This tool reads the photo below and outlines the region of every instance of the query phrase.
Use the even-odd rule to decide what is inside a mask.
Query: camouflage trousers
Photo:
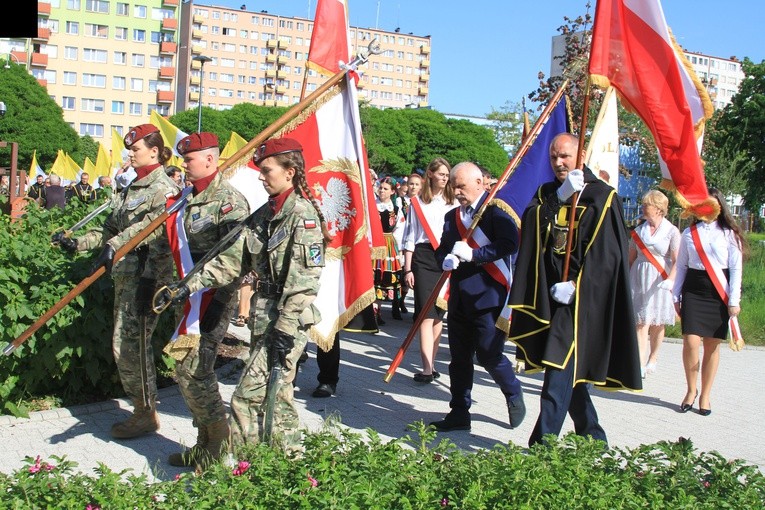
[[[226,418],[226,412],[214,369],[219,345],[225,336],[234,307],[239,305],[233,294],[227,304],[225,310],[211,331],[202,331],[199,346],[191,351],[181,362],[177,363],[175,369],[180,391],[190,411],[196,426],[207,426]]]
[[[269,375],[268,356],[268,347],[264,341],[265,335],[253,336],[250,357],[232,397],[230,423],[233,445],[240,445],[245,443],[254,444],[261,442],[264,426],[264,406]],[[279,386],[274,409],[273,434],[274,444],[280,444],[287,451],[301,448],[302,434],[298,412],[294,402],[293,382],[295,378],[297,362],[308,340],[305,332],[298,332],[292,349],[287,358],[287,366],[278,382]]]
[[[151,311],[141,313],[137,302],[139,278],[126,275],[114,275],[115,297],[114,328],[112,343],[113,353],[124,391],[133,402],[155,403],[157,395],[156,370],[154,352],[151,339],[159,316]],[[144,331],[144,351],[143,360],[141,355],[142,327]]]

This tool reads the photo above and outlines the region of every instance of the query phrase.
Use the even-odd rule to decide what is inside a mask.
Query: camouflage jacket
[[[111,212],[102,227],[90,230],[76,239],[79,252],[103,247],[107,243],[117,250],[134,237],[165,211],[167,199],[179,193],[180,189],[175,182],[166,175],[163,167],[158,167],[142,179],[133,181],[130,185],[111,198],[112,204]],[[172,257],[164,228],[157,228],[140,243],[138,248],[115,263],[113,270],[114,275],[154,277],[158,274],[172,272]]]
[[[318,292],[321,273],[324,263],[324,243],[319,218],[312,204],[294,191],[286,200],[281,210],[274,216],[268,203],[262,206],[254,213],[238,241],[206,265],[203,270],[193,276],[188,283],[191,293],[205,287],[219,287],[254,270],[256,281],[265,281],[275,284],[280,291],[264,293],[260,288],[255,288],[254,300],[267,301],[273,305],[254,305],[257,314],[262,310],[268,310],[267,316],[256,316],[257,326],[253,328],[253,334],[263,333],[268,327],[273,327],[292,336],[318,322],[321,317],[313,302]]]
[[[191,255],[195,263],[207,254],[210,249],[234,227],[249,215],[249,206],[245,197],[218,173],[206,189],[196,196],[190,197],[185,209],[183,218],[185,230]],[[239,284],[238,279],[227,286],[218,290],[215,294],[216,299],[225,302],[238,290]]]

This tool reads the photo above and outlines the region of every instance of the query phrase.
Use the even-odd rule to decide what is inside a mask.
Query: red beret
[[[256,165],[268,157],[297,151],[302,152],[303,149],[300,143],[296,140],[289,138],[277,138],[268,140],[257,148],[253,156],[253,160]]]
[[[207,149],[215,147],[219,147],[218,138],[215,134],[207,132],[189,134],[179,141],[176,147],[177,152],[181,155],[191,152]]]
[[[143,124],[133,127],[124,137],[124,144],[126,148],[128,148],[138,141],[142,139],[152,133],[160,131],[157,127],[151,124]]]

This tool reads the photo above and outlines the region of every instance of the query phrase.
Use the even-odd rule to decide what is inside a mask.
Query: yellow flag
[[[91,161],[89,157],[86,157],[83,167],[83,172],[89,174],[89,176],[95,176],[95,164]]]
[[[616,94],[610,86],[607,90],[586,151],[585,162],[594,174],[606,182],[618,192],[619,158],[619,140],[617,106]]]
[[[162,136],[166,146],[170,147],[175,156],[179,156],[176,150],[177,143],[188,135],[180,130],[166,119],[159,114],[156,110],[152,110],[150,117],[150,121],[154,126],[158,127]]]
[[[127,149],[124,148],[123,136],[118,133],[116,129],[112,128],[111,149],[111,156],[110,163],[111,175],[113,175],[122,165],[127,158]]]
[[[220,155],[218,163],[220,165],[237,152],[247,144],[247,140],[246,140],[235,132],[232,130],[230,138]]]
[[[45,173],[38,163],[36,159],[36,150],[33,151],[33,156],[28,175],[30,179],[36,179],[36,176],[39,175],[45,177]]]
[[[69,167],[69,175],[72,177],[68,177],[70,180],[75,181],[79,180],[79,174],[83,171],[81,167],[72,159],[70,155],[65,154],[67,163]]]
[[[94,180],[102,176],[111,176],[110,158],[108,153],[103,143],[99,143],[99,148],[96,161],[94,171],[90,174],[93,176]]]
[[[72,180],[70,176],[71,172],[67,158],[64,152],[59,149],[57,153],[57,156],[50,170],[50,174],[54,174],[58,176],[63,179]]]

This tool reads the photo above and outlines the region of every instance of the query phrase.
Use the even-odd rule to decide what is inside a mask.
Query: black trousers
[[[339,334],[336,334],[332,348],[327,352],[317,347],[317,352],[316,357],[319,370],[317,378],[319,384],[328,384],[337,385],[339,378],[340,354],[340,339]]]
[[[562,370],[550,367],[545,368],[544,380],[540,398],[540,413],[535,426],[529,439],[529,446],[542,442],[544,434],[552,434],[558,436],[567,414],[573,419],[576,435],[587,436],[607,442],[605,431],[599,424],[597,414],[589,393],[590,383],[579,383],[572,387],[574,368],[573,358],[568,363]]]

